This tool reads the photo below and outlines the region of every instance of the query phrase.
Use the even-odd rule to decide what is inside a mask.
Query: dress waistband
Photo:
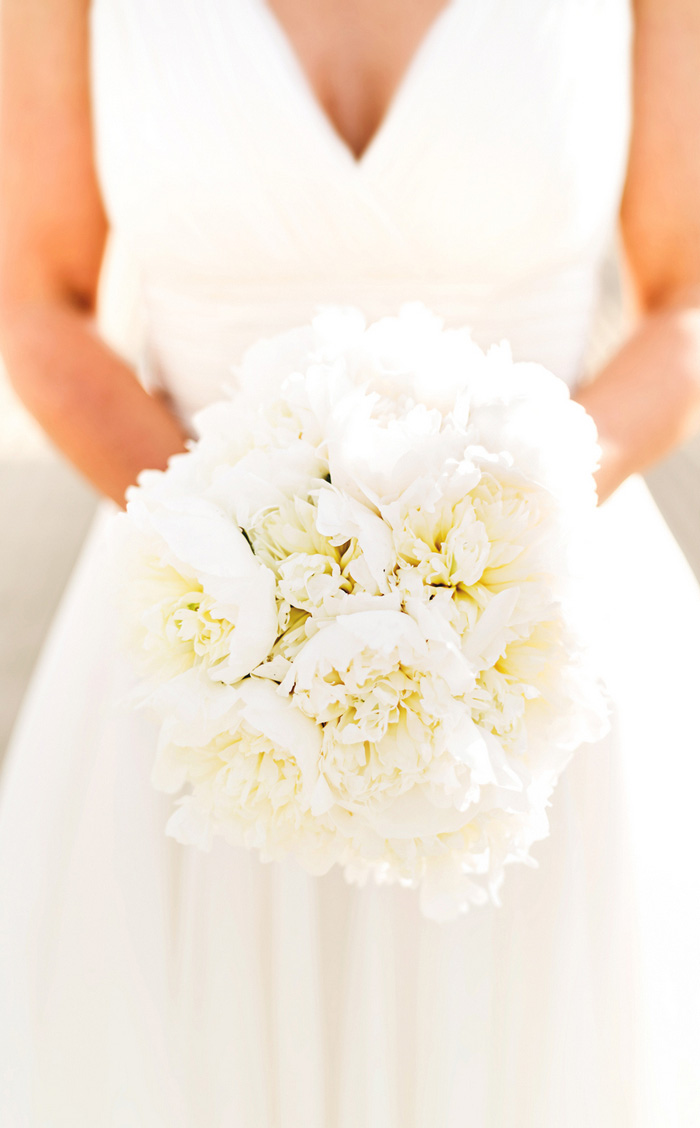
[[[398,312],[402,303],[418,299],[444,319],[446,327],[469,327],[477,343],[483,347],[507,339],[517,359],[529,359],[545,364],[570,384],[576,382],[589,330],[597,283],[595,272],[587,266],[557,271],[507,287],[451,280],[423,278],[225,280],[184,278],[142,278],[144,342],[139,368],[145,385],[169,387],[187,415],[216,396],[249,346],[259,339],[306,324],[320,305],[352,305],[361,308],[369,322]]]

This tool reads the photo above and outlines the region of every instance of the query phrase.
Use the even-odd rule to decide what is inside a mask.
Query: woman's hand
[[[687,438],[700,426],[700,5],[697,0],[635,0],[636,29],[634,59],[634,112],[629,165],[621,212],[621,229],[632,293],[639,317],[635,331],[609,364],[576,395],[596,421],[604,454],[598,478],[600,500],[604,500],[628,474],[645,469]]]
[[[128,365],[99,338],[94,321],[98,280],[107,234],[107,222],[96,177],[92,141],[88,25],[90,0],[1,0],[0,17],[2,88],[0,102],[0,348],[15,391],[58,446],[100,490],[122,504],[125,491],[143,467],[163,467],[170,455],[183,447],[186,434],[163,400],[146,394]]]

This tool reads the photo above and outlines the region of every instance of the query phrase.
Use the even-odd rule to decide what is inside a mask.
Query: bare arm
[[[122,504],[125,490],[143,467],[163,467],[170,454],[182,448],[185,438],[181,426],[161,399],[147,395],[128,366],[99,338],[94,319],[98,277],[107,234],[107,224],[95,173],[92,146],[88,46],[88,0],[2,0],[0,20],[2,81],[0,111],[0,345],[9,376],[19,396],[55,443],[101,491]]]
[[[630,473],[645,469],[700,427],[700,3],[696,0],[636,0],[636,31],[634,65],[634,115],[629,165],[621,212],[621,227],[629,275],[638,311],[638,323],[630,338],[607,366],[577,397],[597,421],[604,456],[598,478],[601,501]]]

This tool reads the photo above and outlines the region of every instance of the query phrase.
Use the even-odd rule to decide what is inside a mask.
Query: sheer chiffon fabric
[[[554,796],[551,837],[536,849],[538,868],[509,871],[500,908],[483,908],[446,927],[424,921],[407,889],[348,887],[337,873],[314,879],[292,864],[265,864],[220,842],[207,854],[181,847],[163,834],[171,802],[150,785],[155,733],[147,717],[127,704],[133,676],[117,648],[109,553],[110,504],[103,503],[47,641],[8,754],[0,812],[0,1122],[13,1128],[215,1128],[689,1128],[700,1121],[700,1012],[697,807],[700,788],[696,715],[700,590],[641,480],[631,478],[600,511],[590,554],[589,602],[600,665],[615,710],[609,738],[577,754]],[[102,326],[150,384],[166,386],[183,418],[217,395],[249,342],[306,320],[319,302],[357,303],[372,319],[420,297],[452,324],[471,324],[481,345],[508,337],[518,358],[543,361],[573,387],[580,379],[604,253],[615,224],[628,145],[630,16],[624,0],[453,0],[431,27],[366,154],[358,163],[324,117],[282,30],[262,0],[96,0],[91,11],[96,152],[115,242],[103,293]]]

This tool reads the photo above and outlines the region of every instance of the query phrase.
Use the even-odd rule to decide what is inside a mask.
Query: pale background
[[[89,487],[53,452],[39,430],[18,403],[0,369],[0,593],[0,753],[4,749],[34,662],[88,527],[97,500]],[[648,481],[670,525],[700,577],[700,437],[648,475]],[[624,324],[615,258],[612,254],[605,275],[604,294],[588,365],[594,371],[619,340]]]

